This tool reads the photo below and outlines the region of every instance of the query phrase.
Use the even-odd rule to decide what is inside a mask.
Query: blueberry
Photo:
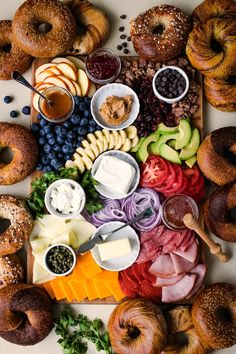
[[[50,162],[50,160],[47,155],[43,155],[41,159],[42,163],[45,165],[49,164]]]
[[[24,106],[22,109],[22,113],[26,115],[30,115],[31,111],[31,108],[28,106]]]
[[[80,136],[82,135],[78,136],[77,141],[79,144],[84,140],[84,136]]]
[[[46,136],[47,139],[49,140],[54,138],[54,134],[50,133],[49,132]],[[45,132],[45,129],[44,130]]]
[[[62,152],[66,154],[70,151],[68,150],[70,150],[68,145],[63,145],[62,148]]]
[[[39,164],[41,163],[37,164],[36,168],[37,170],[42,171],[43,169],[43,164]]]
[[[66,139],[65,141],[65,145],[72,147],[72,141],[70,139]]]
[[[46,134],[44,130],[45,129],[40,129],[39,131],[39,135],[42,136],[46,136]]]
[[[53,151],[57,152],[61,151],[61,146],[57,144],[56,144],[54,145],[53,146]]]
[[[71,159],[72,155],[71,153],[68,153],[64,155],[66,161]]]
[[[37,116],[38,121],[39,120],[44,119],[42,115],[39,113]]]
[[[68,131],[67,127],[63,127],[65,126],[61,127],[61,135],[65,135],[66,136],[68,132]]]
[[[74,114],[73,114],[70,119],[73,124],[78,125],[80,121],[80,117],[78,115]]]
[[[69,128],[73,127],[72,126],[71,122],[68,120],[64,123],[64,127]]]
[[[34,132],[38,132],[40,129],[40,127],[38,123],[33,123],[31,127],[31,130]]]
[[[51,133],[51,126],[45,126],[43,129],[46,134],[48,135],[48,133]]]
[[[47,165],[46,164],[43,168],[43,170],[41,170],[45,173],[53,171],[52,170],[51,166]]]
[[[92,133],[95,132],[96,128],[93,126],[89,126],[88,129],[88,133]]]
[[[17,117],[19,113],[17,111],[13,110],[10,112],[10,117],[12,118],[16,118]]]
[[[56,141],[55,138],[52,138],[48,140],[48,144],[53,145],[54,145]]]
[[[43,127],[47,125],[47,121],[43,118],[41,118],[39,123],[41,127]]]
[[[82,118],[80,121],[80,126],[83,127],[83,126],[87,126],[89,122],[87,118]]]
[[[75,132],[71,131],[69,131],[69,133],[67,135],[67,139],[71,139],[72,140],[77,137],[77,134]]]
[[[51,160],[55,158],[56,158],[56,153],[54,151],[50,151],[48,154],[48,158]],[[49,146],[50,146],[50,145],[49,144]]]
[[[61,135],[59,134],[61,134],[62,126],[60,126],[56,125],[54,128],[54,130],[55,134]]]
[[[40,137],[38,141],[39,143],[39,145],[45,145],[47,142],[45,137]]]
[[[56,140],[58,144],[63,145],[64,143],[65,138],[64,140],[61,136],[57,136]]]
[[[97,124],[96,123],[92,118],[89,122],[89,126],[97,127],[96,126]]]
[[[85,103],[90,104],[91,100],[91,98],[87,96],[85,97],[84,98],[84,102],[87,102]]]
[[[64,153],[58,152],[57,155],[58,159],[62,160],[63,162],[64,160],[66,155],[62,154]]]
[[[52,166],[56,168],[56,166],[59,162],[61,164],[59,160],[56,158],[54,159],[52,159],[50,163],[51,165]]]
[[[97,125],[96,126],[95,131],[98,130],[96,131],[101,131],[103,128],[101,126]]]
[[[48,145],[50,144],[45,144],[43,148],[43,149],[45,153],[48,153],[52,150],[52,146]]]
[[[80,110],[86,110],[87,106],[86,102],[80,102],[79,107]]]
[[[54,166],[55,169],[58,170],[62,167],[63,167],[63,163],[60,161],[58,161]]]
[[[80,96],[74,96],[74,100],[75,106],[79,106],[79,105],[81,98]]]
[[[83,116],[86,118],[90,117],[91,113],[90,110],[86,110],[83,112]]]
[[[12,100],[13,98],[10,96],[5,96],[4,98],[4,102],[7,104],[9,104]]]

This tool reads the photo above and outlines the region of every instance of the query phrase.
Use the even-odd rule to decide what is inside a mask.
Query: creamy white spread
[[[78,187],[74,186],[67,182],[65,182],[60,184],[55,188],[53,189],[50,195],[50,201],[51,205],[54,210],[66,215],[66,214],[70,214],[75,212],[80,209],[81,205],[83,201],[83,195],[81,191]]]

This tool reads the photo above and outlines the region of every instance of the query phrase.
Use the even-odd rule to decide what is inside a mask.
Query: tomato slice
[[[142,187],[153,188],[159,185],[163,184],[169,174],[169,166],[166,160],[165,160],[159,156],[151,155],[150,155],[145,163],[141,165],[141,179],[140,184]]]
[[[183,169],[184,174],[185,174],[188,179],[189,183],[190,181],[192,185],[195,185],[200,175],[200,171],[199,171],[198,167],[197,167],[193,166],[195,167]]]

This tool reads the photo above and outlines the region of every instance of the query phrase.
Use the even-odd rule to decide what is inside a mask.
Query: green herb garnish
[[[55,327],[56,334],[61,337],[58,341],[62,348],[65,354],[82,354],[86,353],[88,348],[86,340],[94,343],[98,351],[104,350],[106,354],[112,354],[113,352],[110,343],[108,333],[104,331],[104,327],[103,322],[99,319],[89,320],[87,316],[80,314],[76,317],[69,306],[65,306],[61,312],[60,312],[59,316],[55,322],[56,329]]]
[[[90,171],[85,171],[80,177],[79,181],[81,185],[84,189],[86,194],[86,202],[85,207],[87,211],[91,214],[92,214],[99,210],[103,208],[103,204],[101,201],[99,194],[95,188],[94,186],[98,183],[93,178]]]

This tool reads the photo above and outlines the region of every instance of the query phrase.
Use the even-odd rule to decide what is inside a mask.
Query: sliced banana
[[[125,142],[126,136],[126,132],[125,131],[121,129],[121,130],[118,131],[118,132],[122,139],[122,146]]]
[[[78,154],[81,156],[87,156],[86,152],[84,148],[79,147],[76,149],[76,153],[74,155],[74,158],[76,158],[75,155],[79,155]]]
[[[103,147],[104,151],[108,150],[108,142],[105,136],[104,135],[102,139],[103,145]]]
[[[133,139],[137,136],[137,129],[136,127],[132,125],[132,126],[127,127],[125,130],[128,137],[128,138]]]
[[[97,131],[94,133],[96,137],[102,141],[103,135],[101,131]]]
[[[90,145],[90,149],[93,151],[95,158],[99,156],[100,152],[96,144],[91,143]],[[97,139],[96,142],[97,144]]]
[[[116,139],[113,134],[110,134],[110,139],[108,145],[108,149],[110,150],[114,148]]]
[[[139,139],[137,135],[136,137],[134,137],[131,141],[131,147],[136,147],[139,142]]]
[[[114,145],[116,145],[118,143],[119,135],[117,131],[115,130],[113,130],[111,134],[114,136]]]
[[[89,148],[85,148],[86,153],[89,158],[93,161],[94,161],[96,157],[93,152],[90,148],[90,144],[89,143]]]
[[[115,150],[119,150],[123,144],[123,140],[120,134],[118,137],[118,141],[116,145],[114,147]]]
[[[102,140],[99,139],[98,138],[96,143],[99,150],[100,155],[104,150],[104,148]]]
[[[65,167],[68,168],[76,168],[77,167],[74,161],[70,160],[67,160],[65,164]]]
[[[85,148],[90,148],[90,146],[89,142],[85,139],[86,140],[83,140],[81,144],[83,147],[83,148],[87,149]]]
[[[86,136],[86,139],[88,139],[90,143],[95,144],[96,144],[96,138],[94,134],[90,133]]]
[[[110,130],[104,129],[102,131],[103,135],[106,137],[108,144],[110,140],[110,135],[111,135],[109,131]]]
[[[81,173],[83,173],[85,170],[85,165],[82,159],[78,154],[73,154],[78,156],[76,156],[74,162],[75,164],[78,168]]]
[[[88,157],[86,156],[84,156],[81,158],[84,164],[86,169],[89,170],[92,168],[93,164],[92,160]]]
[[[131,140],[127,138],[126,137],[125,143],[121,146],[120,150],[126,152],[130,150],[131,148]]]

